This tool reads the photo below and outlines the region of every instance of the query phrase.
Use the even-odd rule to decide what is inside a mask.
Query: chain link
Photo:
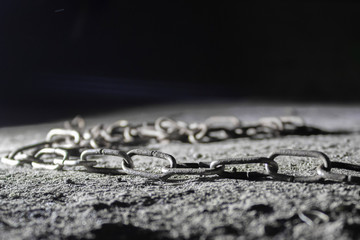
[[[335,131],[331,132],[307,125],[302,118],[291,116],[263,118],[254,123],[244,123],[234,116],[213,116],[201,123],[188,123],[161,116],[153,122],[146,122],[142,124],[131,124],[125,120],[120,120],[106,127],[102,123],[86,129],[85,120],[78,116],[72,120],[65,122],[65,127],[52,129],[48,132],[45,141],[21,147],[0,158],[2,163],[15,166],[29,164],[36,169],[60,170],[67,169],[108,174],[123,174],[143,177],[151,179],[164,181],[173,176],[200,175],[198,176],[212,175],[224,178],[230,178],[254,180],[262,180],[267,179],[294,182],[320,182],[325,180],[360,184],[360,177],[335,173],[330,170],[336,168],[360,172],[360,165],[331,161],[325,153],[314,151],[287,149],[280,150],[273,152],[266,157],[262,156],[243,157],[214,160],[208,163],[202,162],[179,163],[172,155],[158,151],[147,149],[133,149],[127,152],[120,150],[134,146],[144,146],[154,141],[165,143],[173,141],[178,141],[188,143],[206,143],[230,139],[243,138],[260,139],[290,135],[334,134],[349,133],[345,131]],[[321,161],[316,170],[316,175],[310,176],[292,176],[278,173],[279,166],[275,159],[280,156],[314,158]],[[136,169],[134,163],[134,156],[157,158],[167,162],[168,166],[162,166],[159,172],[150,171],[141,166],[142,171]],[[227,171],[226,166],[241,164],[260,164],[264,166],[264,172],[247,172]],[[99,166],[100,160],[107,156],[118,157],[121,168],[111,168]]]

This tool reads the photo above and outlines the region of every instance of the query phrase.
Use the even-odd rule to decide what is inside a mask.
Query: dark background
[[[1,126],[50,120],[60,117],[70,117],[78,113],[100,112],[152,103],[167,103],[173,101],[213,100],[246,100],[348,103],[360,102],[360,3],[347,1],[156,1],[97,1],[81,0],[77,1],[43,0],[2,0],[0,4],[0,60],[1,92],[0,96]]]

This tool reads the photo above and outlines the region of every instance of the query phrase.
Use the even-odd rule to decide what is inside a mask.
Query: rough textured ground
[[[254,239],[258,238],[297,239],[352,239],[360,237],[360,186],[332,183],[319,184],[291,183],[272,181],[250,181],[238,179],[222,179],[217,177],[176,179],[168,182],[150,181],[139,177],[117,176],[70,171],[45,171],[35,170],[25,167],[9,167],[0,163],[0,239],[123,239],[127,238],[162,239]],[[224,103],[220,104],[200,104],[145,107],[98,116],[87,117],[90,125],[98,122],[109,123],[122,118],[138,122],[154,120],[158,116],[165,115],[188,121],[201,121],[212,115],[234,115],[247,121],[255,120],[259,117],[297,114],[304,117],[307,122],[330,129],[343,128],[358,130],[360,126],[360,108],[356,106],[294,106]],[[249,155],[268,155],[271,151],[281,148],[293,148],[323,151],[335,160],[360,164],[360,134],[337,136],[316,136],[306,137],[294,136],[274,139],[260,140],[239,139],[207,144],[196,144],[172,143],[165,145],[152,145],[151,147],[174,155],[178,161],[209,161],[213,159]],[[39,125],[0,129],[0,151],[17,148],[15,147],[42,139],[51,127],[62,126],[59,122]],[[309,159],[278,158],[282,173],[313,174],[316,161]],[[261,166],[243,166],[238,169],[263,171]],[[312,216],[317,210],[324,213],[323,217]],[[304,223],[303,213],[314,221]],[[152,166],[148,160],[147,166]]]

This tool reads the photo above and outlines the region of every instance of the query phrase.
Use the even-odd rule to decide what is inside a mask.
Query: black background
[[[356,1],[144,1],[97,1],[81,0],[77,1],[43,0],[2,0],[0,4],[0,59],[1,93],[0,98],[1,126],[50,120],[62,116],[124,108],[142,104],[171,102],[172,101],[252,99],[260,100],[347,103],[360,101],[360,3]]]

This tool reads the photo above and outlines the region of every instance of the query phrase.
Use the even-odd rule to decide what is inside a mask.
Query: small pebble
[[[70,184],[75,184],[75,182],[74,181],[70,179],[66,179],[65,183]]]
[[[264,227],[264,231],[265,235],[270,236],[274,236],[285,229],[285,227],[280,225],[265,225]]]

